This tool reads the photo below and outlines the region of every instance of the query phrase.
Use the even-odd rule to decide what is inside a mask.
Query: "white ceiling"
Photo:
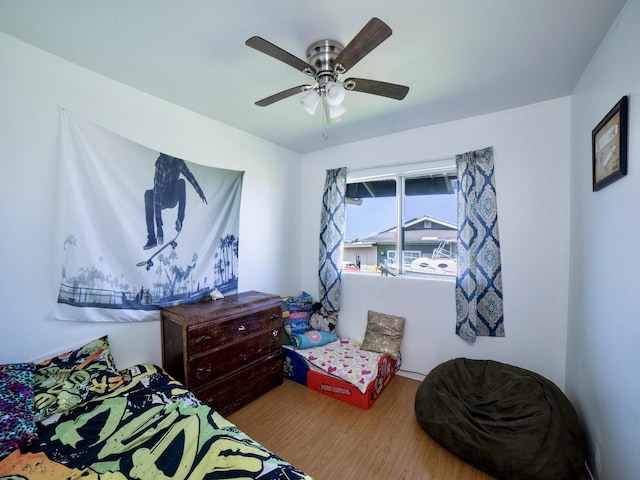
[[[569,95],[622,7],[625,0],[375,0],[361,1],[255,0],[1,0],[0,5],[0,30],[10,35],[122,83],[256,135],[301,154],[380,135],[506,109]],[[403,101],[348,91],[343,122],[326,126],[327,140],[322,137],[325,127],[322,115],[309,116],[299,104],[300,94],[266,107],[254,106],[254,102],[282,90],[309,82],[309,77],[284,64],[243,44],[250,36],[259,35],[305,61],[306,47],[320,39],[334,39],[346,45],[374,15],[389,25],[394,34],[348,72],[352,76],[408,85],[411,89]]]

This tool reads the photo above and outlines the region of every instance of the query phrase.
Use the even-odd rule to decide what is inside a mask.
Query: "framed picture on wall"
[[[628,126],[627,122],[628,96],[624,96],[607,114],[592,131],[592,157],[593,191],[597,191],[619,179],[627,174],[627,144]]]

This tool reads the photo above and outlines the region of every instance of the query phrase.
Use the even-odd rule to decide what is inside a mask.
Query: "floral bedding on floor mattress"
[[[379,359],[383,354],[362,350],[360,343],[349,339],[340,339],[322,346],[305,349],[299,349],[295,351],[313,365],[330,374],[344,380],[357,387],[363,394],[366,390],[368,385],[377,378]]]

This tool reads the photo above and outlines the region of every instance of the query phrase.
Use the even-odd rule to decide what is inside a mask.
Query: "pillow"
[[[36,412],[35,417],[36,421],[41,421],[56,413],[62,413],[70,410],[81,404],[85,403],[97,396],[111,392],[122,383],[122,378],[117,369],[110,350],[106,335],[75,349],[37,364],[35,376],[35,394],[34,398]]]
[[[18,363],[14,364],[0,365],[0,459],[14,450],[33,441],[37,436],[37,429],[34,419],[34,381],[35,363]]]
[[[314,330],[320,330],[331,333],[335,331],[338,318],[338,311],[329,311],[320,303],[318,302],[313,304],[312,311],[309,321],[310,328]]]
[[[388,354],[395,360],[400,359],[400,346],[403,336],[405,318],[372,311],[368,311],[368,321],[365,336],[361,346],[362,350],[371,351]]]
[[[337,340],[337,335],[334,333],[330,333],[322,331],[310,330],[300,334],[295,334],[290,337],[295,348],[300,349],[305,349],[324,345]]]

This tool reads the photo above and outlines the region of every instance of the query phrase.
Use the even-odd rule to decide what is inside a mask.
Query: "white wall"
[[[298,196],[298,184],[289,180],[300,176],[299,155],[260,139],[109,80],[0,33],[0,223],[2,230],[0,241],[0,290],[2,309],[0,316],[0,363],[33,360],[108,333],[119,367],[145,362],[161,363],[159,321],[134,324],[56,322],[52,317],[60,278],[63,238],[58,226],[61,213],[57,177],[59,130],[59,106],[78,113],[88,120],[153,149],[172,153],[190,161],[218,167],[245,171],[241,209],[240,236],[239,290],[255,289],[283,295],[298,289],[300,282],[299,266],[291,259],[300,257],[298,239],[285,228],[298,214],[298,206],[289,200]]]
[[[479,337],[474,345],[468,345],[455,334],[454,283],[446,280],[405,279],[365,275],[356,273],[343,275],[343,300],[338,327],[339,334],[362,340],[365,332],[367,309],[405,316],[407,321],[402,348],[404,369],[425,374],[440,362],[454,357],[487,358],[514,364],[537,372],[551,379],[562,388],[564,383],[568,278],[569,164],[570,153],[569,130],[570,101],[568,97],[521,108],[404,132],[305,155],[302,171],[302,288],[318,298],[317,266],[320,205],[325,169],[345,166],[352,168],[438,159],[490,146],[494,147],[499,219],[502,253],[506,338]]]
[[[640,443],[640,313],[638,302],[640,283],[640,257],[637,246],[640,235],[640,121],[640,58],[637,51],[640,46],[640,1],[628,0],[573,92],[571,118],[572,136],[571,189],[570,295],[567,355],[567,392],[584,421],[589,441],[589,464],[593,476],[601,480],[638,478],[640,470],[640,457],[637,450]],[[591,133],[594,128],[623,95],[629,95],[628,175],[598,192],[592,192],[591,158]]]

